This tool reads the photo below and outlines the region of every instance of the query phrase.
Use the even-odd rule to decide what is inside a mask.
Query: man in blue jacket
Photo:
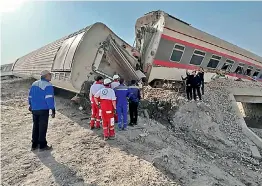
[[[28,100],[29,102],[29,111],[31,111],[33,115],[33,120],[32,141],[32,150],[36,150],[39,146],[40,151],[47,150],[51,150],[52,146],[47,146],[46,136],[48,125],[49,114],[49,110],[52,110],[52,118],[56,117],[55,116],[55,109],[54,90],[52,85],[50,82],[52,77],[50,72],[46,70],[45,70],[41,72],[41,79],[33,83],[30,89]]]
[[[116,109],[118,120],[118,129],[121,130],[126,130],[127,126],[127,122],[128,104],[128,100],[127,102],[128,94],[128,88],[125,84],[124,86],[124,79],[121,78],[120,81],[120,85],[115,88],[115,94],[117,99],[116,102]],[[122,121],[122,117],[123,119],[123,124]]]
[[[131,86],[129,86],[129,91],[128,89],[129,95],[128,94],[129,102],[129,106],[130,120],[130,124],[128,125],[132,126],[137,125],[138,110],[138,106],[141,98],[140,94],[140,90],[138,86],[136,86],[136,81],[134,80],[131,81]]]

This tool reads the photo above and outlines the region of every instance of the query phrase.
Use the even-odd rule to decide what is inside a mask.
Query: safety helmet
[[[104,85],[106,85],[111,83],[111,80],[107,78],[105,79],[104,80]]]
[[[119,79],[120,78],[119,75],[117,75],[117,74],[113,76],[113,80]]]
[[[43,76],[48,75],[46,74],[51,74],[50,71],[46,70],[43,70],[40,75]]]

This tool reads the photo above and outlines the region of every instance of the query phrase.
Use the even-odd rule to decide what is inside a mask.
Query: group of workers
[[[141,98],[139,88],[136,84],[135,80],[131,80],[131,86],[127,87],[124,83],[124,79],[120,79],[119,75],[114,75],[112,83],[110,79],[104,79],[100,76],[97,77],[95,82],[90,89],[90,98],[92,105],[92,113],[90,125],[91,129],[100,128],[100,118],[102,118],[104,138],[106,140],[114,137],[115,135],[114,125],[116,119],[118,122],[118,126],[119,130],[127,130],[127,120],[128,106],[129,104],[130,120],[130,126],[137,125],[137,119],[138,113],[137,111],[139,102]],[[30,89],[28,98],[29,106],[29,110],[33,116],[32,142],[31,151],[38,149],[41,151],[47,150],[51,150],[52,146],[47,145],[46,135],[48,126],[49,115],[49,111],[52,111],[51,117],[55,119],[55,110],[54,89],[52,84],[50,83],[52,75],[49,71],[45,70],[41,72],[41,79],[34,82]]]
[[[186,71],[186,77],[181,76],[182,80],[186,81],[186,92],[188,101],[191,101],[193,96],[193,98],[196,102],[198,96],[199,100],[202,100],[202,95],[204,95],[204,68],[203,70],[202,66],[197,74],[196,70],[192,71],[192,73],[188,73],[190,72]],[[201,93],[200,91],[201,88]]]
[[[125,80],[114,74],[113,78],[113,82],[107,78],[105,79],[101,76],[96,77],[94,84],[91,85],[89,96],[92,107],[92,112],[90,124],[90,129],[100,128],[101,118],[103,128],[104,138],[105,140],[115,138],[115,123],[117,123],[118,130],[127,130],[128,114],[129,109],[130,121],[129,125],[132,126],[137,125],[138,110],[138,106],[141,98],[140,94],[140,90],[135,80],[132,80],[130,86],[125,86]],[[48,150],[53,148],[47,145],[46,136],[47,129],[48,127],[49,111],[52,110],[52,118],[55,118],[55,110],[54,89],[51,83],[50,83],[52,76],[50,72],[46,70],[41,72],[41,79],[34,82],[31,86],[28,99],[29,105],[29,111],[32,112],[33,118],[32,143],[32,151],[38,148],[41,150]],[[190,74],[187,70],[186,77],[181,79],[186,80],[186,91],[188,100],[192,100],[192,92],[194,100],[196,100],[197,95],[201,101],[200,87],[202,91],[202,96],[204,93],[204,71],[202,67],[199,72],[194,71]]]
[[[92,108],[92,112],[90,124],[90,128],[92,129],[96,128],[100,128],[101,118],[102,122],[104,137],[105,140],[109,139],[113,139],[115,136],[115,128],[114,126],[116,122],[118,125],[118,130],[127,130],[127,122],[128,106],[129,104],[130,121],[129,125],[132,126],[137,125],[137,121],[138,111],[137,112],[139,102],[141,98],[140,95],[140,90],[138,86],[136,86],[136,81],[134,80],[131,81],[131,86],[127,87],[124,83],[124,79],[121,78],[117,75],[113,75],[113,82],[109,79],[105,79],[101,76],[96,77],[96,80],[90,89],[89,97],[91,102]]]

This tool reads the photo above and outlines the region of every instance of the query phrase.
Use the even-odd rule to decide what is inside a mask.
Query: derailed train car
[[[39,75],[42,70],[46,69],[51,71],[53,75],[52,83],[57,87],[69,90],[78,93],[81,91],[85,82],[93,81],[94,77],[99,74],[109,78],[113,77],[114,74],[118,74],[128,80],[134,79],[139,80],[143,79],[154,87],[161,87],[166,80],[170,82],[177,81],[181,81],[181,75],[185,75],[185,70],[198,70],[200,66],[206,70],[205,81],[209,82],[214,74],[219,70],[226,74],[228,78],[250,80],[255,76],[258,81],[262,81],[262,58],[252,53],[193,27],[189,24],[159,10],[148,13],[138,19],[135,26],[136,35],[134,48],[129,45],[110,30],[107,26],[102,23],[96,23],[81,30],[60,39],[26,55],[18,59],[13,66],[13,74],[17,76],[33,77],[39,79]]]
[[[108,78],[112,78],[114,74],[118,74],[126,79],[127,81],[132,79],[139,80],[144,77],[141,71],[137,70],[138,60],[139,57],[136,51],[129,45],[110,30],[107,26],[102,23],[96,23],[79,31],[62,38],[28,54],[18,59],[13,66],[13,71],[14,75],[22,77],[32,77],[38,79],[40,78],[40,72],[45,69],[51,71],[53,76],[52,83],[57,87],[78,93],[80,92],[84,82],[92,82],[95,76],[99,74]]]
[[[170,15],[160,10],[151,12],[150,12],[137,19],[135,27],[136,36],[135,41],[135,48],[140,52],[141,56],[140,65],[150,84],[155,87],[162,87],[164,80],[177,81],[181,81],[181,75],[185,75],[185,70],[198,70],[200,66],[206,70],[205,81],[209,82],[211,78],[218,70],[226,74],[228,78],[247,80],[251,80],[255,76],[258,81],[262,81],[262,57],[256,55],[241,48],[216,37],[208,34],[193,27],[189,24]]]
[[[9,64],[7,64],[1,65],[1,78],[2,80],[9,79],[11,77],[12,79],[13,75],[12,70],[13,63]]]

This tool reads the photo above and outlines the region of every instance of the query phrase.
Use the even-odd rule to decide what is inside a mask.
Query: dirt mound
[[[25,81],[2,84],[2,94],[4,98],[1,103],[2,119],[2,185],[71,185],[75,184],[82,185],[87,184],[92,185],[176,185],[174,182],[187,186],[228,186],[243,185],[261,186],[262,180],[262,169],[261,162],[251,158],[251,152],[247,143],[247,139],[242,132],[237,122],[237,118],[229,101],[227,87],[252,87],[261,88],[261,84],[256,83],[236,82],[228,80],[217,80],[207,85],[205,94],[202,102],[187,102],[183,96],[171,90],[153,89],[146,86],[145,93],[145,99],[141,105],[141,109],[148,109],[150,120],[140,117],[138,126],[130,127],[128,131],[122,132],[117,131],[116,140],[106,142],[102,141],[102,130],[90,131],[89,129],[86,111],[78,111],[78,105],[73,104],[68,98],[58,93],[56,97],[57,117],[49,122],[48,141],[53,144],[55,150],[50,153],[40,153],[34,154],[29,151],[31,131],[31,116],[27,109],[27,94],[30,83]]]
[[[103,141],[95,132],[89,130],[88,120],[80,120],[87,115],[76,109],[79,107],[71,103],[70,99],[56,96],[57,114],[55,119],[50,119],[49,127],[47,137],[48,142],[53,145],[54,149],[52,152],[38,152],[34,153],[30,151],[32,121],[32,117],[28,110],[27,98],[28,90],[32,80],[15,80],[13,81],[2,82],[1,97],[2,95],[1,109],[1,185],[25,185],[29,186],[70,185],[93,186],[97,185],[101,186],[130,185],[178,185],[174,183],[150,163],[137,156],[125,152],[120,150],[118,145],[112,145]]]

